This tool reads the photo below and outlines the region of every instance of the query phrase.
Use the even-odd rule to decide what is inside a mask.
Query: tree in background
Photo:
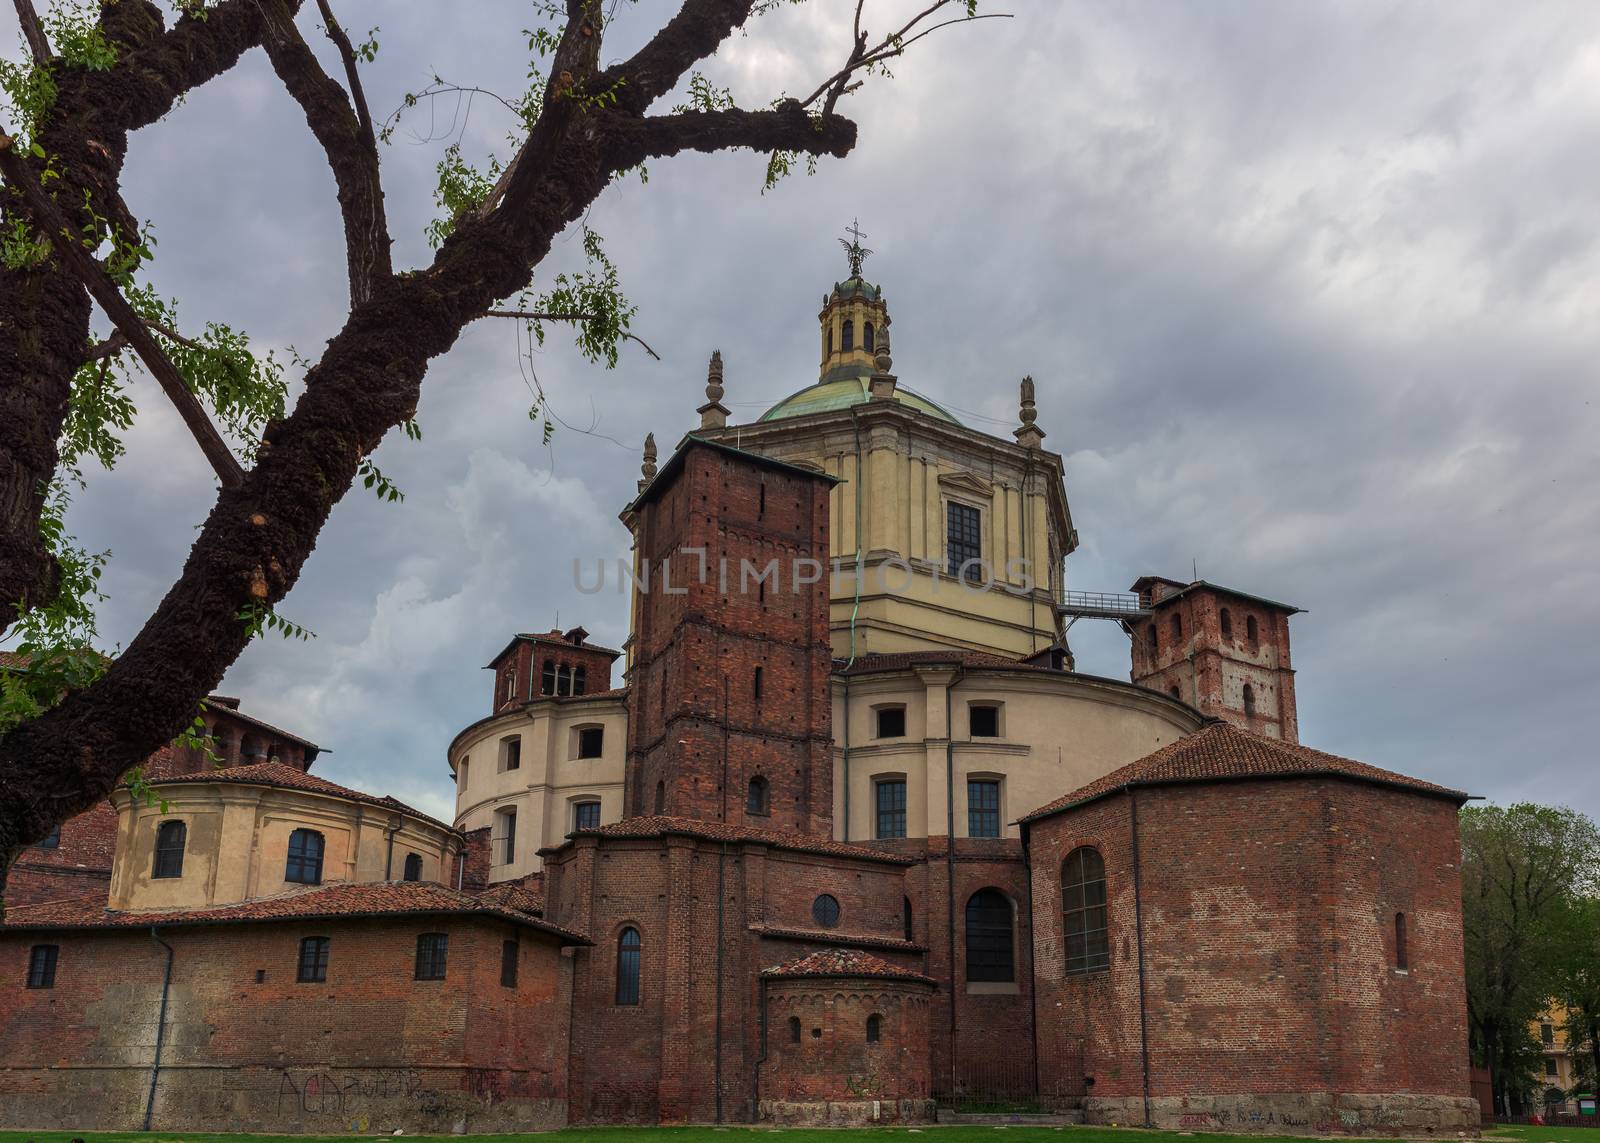
[[[927,34],[978,18],[974,0],[929,0],[884,35],[869,35],[858,0],[849,41],[809,93],[764,92],[750,109],[692,69],[758,16],[793,0],[686,0],[630,57],[610,62],[601,45],[616,18],[654,19],[665,5],[631,7],[620,0],[534,0],[527,89],[497,97],[512,121],[509,158],[472,163],[455,145],[446,150],[434,196],[442,214],[424,228],[436,252],[428,265],[394,267],[380,156],[397,119],[373,120],[359,77],[378,49],[374,35],[353,41],[327,1],[225,0],[174,0],[175,19],[148,0],[57,0],[41,18],[32,0],[13,0],[26,43],[20,59],[0,59],[0,551],[0,636],[18,637],[27,669],[0,672],[0,890],[16,852],[104,797],[123,775],[185,728],[242,649],[260,631],[299,632],[273,610],[295,584],[333,507],[357,480],[387,499],[399,495],[369,459],[390,429],[421,435],[414,419],[427,366],[478,319],[513,318],[541,342],[548,322],[569,322],[590,359],[613,364],[632,315],[600,239],[579,221],[610,182],[679,152],[749,148],[766,154],[769,185],[802,159],[849,154],[858,129],[836,110],[841,100]],[[158,294],[147,278],[153,243],[120,188],[131,137],[260,47],[327,157],[344,228],[349,315],[318,360],[304,363],[304,394],[288,410],[283,363],[253,351],[245,334],[220,324],[185,330],[175,300]],[[127,381],[134,368],[149,374],[175,404],[221,486],[178,579],[123,653],[111,660],[94,650],[94,602],[103,557],[77,547],[63,529],[65,505],[90,459],[110,468],[135,411]],[[558,234],[579,223],[590,269],[533,288],[533,274]],[[406,98],[398,114],[475,88],[440,81]],[[299,25],[318,27],[335,45],[337,79],[309,47]],[[452,26],[462,35],[504,36],[476,10]],[[90,330],[95,306],[110,322],[103,337]],[[212,248],[226,259],[229,235],[217,233]]]
[[[1582,907],[1600,885],[1600,830],[1590,818],[1573,810],[1522,803],[1507,807],[1487,806],[1464,808],[1461,815],[1464,930],[1469,1028],[1473,1058],[1493,1070],[1496,1107],[1505,1113],[1520,1114],[1541,1082],[1542,1049],[1530,1028],[1552,998],[1556,998],[1575,953],[1574,925],[1582,921]]]
[[[1557,970],[1555,997],[1565,1008],[1564,1030],[1574,1066],[1574,1093],[1595,1094],[1600,1075],[1600,900],[1589,896],[1573,903],[1565,928],[1567,939]]]

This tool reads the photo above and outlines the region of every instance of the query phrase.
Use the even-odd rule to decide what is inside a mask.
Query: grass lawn
[[[838,1143],[844,1133],[908,1143],[911,1134],[932,1136],[926,1143],[995,1143],[995,1130],[1006,1130],[1005,1143],[1065,1143],[1059,1136],[1069,1135],[1072,1143],[1134,1143],[1130,1138],[1172,1140],[1182,1137],[1222,1143],[1280,1143],[1291,1138],[1303,1143],[1304,1137],[1216,1134],[1209,1132],[1145,1132],[1137,1129],[1094,1127],[951,1127],[831,1129],[799,1129],[737,1126],[725,1128],[699,1127],[671,1128],[571,1128],[545,1136],[553,1143],[640,1143],[640,1136],[649,1133],[652,1143],[714,1143],[719,1134],[782,1134],[786,1143]],[[239,1135],[172,1132],[84,1133],[0,1131],[0,1143],[68,1143],[78,1137],[89,1143],[273,1143],[329,1143],[352,1140],[352,1135]],[[1487,1143],[1600,1143],[1600,1129],[1504,1126],[1485,1133]],[[408,1140],[483,1143],[525,1143],[531,1136],[502,1134],[461,1136],[404,1136]]]

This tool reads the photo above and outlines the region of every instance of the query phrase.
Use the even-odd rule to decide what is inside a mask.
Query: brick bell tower
[[[738,824],[831,838],[833,805],[828,572],[828,497],[835,478],[690,435],[656,474],[652,449],[647,452],[640,495],[623,515],[636,540],[625,803],[627,816],[664,815]]]
[[[1299,608],[1197,580],[1189,584],[1154,576],[1143,576],[1132,585],[1148,615],[1122,624],[1132,637],[1132,682],[1163,692],[1249,731],[1298,743],[1297,711],[1290,651],[1289,619]]]

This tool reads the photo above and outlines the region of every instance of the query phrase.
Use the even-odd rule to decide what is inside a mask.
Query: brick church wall
[[[174,949],[166,1029],[153,1121],[158,1130],[204,1124],[208,1130],[292,1133],[501,1131],[561,1126],[564,1122],[570,961],[551,937],[500,922],[418,917],[413,918],[165,928],[160,934]],[[141,1127],[150,1083],[166,953],[146,932],[77,931],[0,933],[0,1108],[5,1127],[125,1131]],[[446,980],[414,981],[415,938],[420,932],[446,932],[450,939]],[[310,934],[332,938],[326,983],[296,983],[298,942]],[[54,988],[24,988],[30,947],[41,942],[61,946]],[[518,938],[520,963],[516,989],[500,985],[501,945]]]
[[[1157,1127],[1310,1130],[1376,1135],[1476,1129],[1476,1111],[1468,1097],[1456,814],[1450,801],[1327,778],[1158,787],[1136,791],[1152,1114]],[[1032,824],[1041,1081],[1064,1090],[1086,1076],[1090,1117],[1133,1124],[1144,1120],[1138,964],[1130,798],[1119,794]],[[1078,845],[1094,845],[1105,859],[1112,960],[1107,972],[1069,977],[1064,972],[1060,876],[1062,861]],[[1395,913],[1407,916],[1409,969],[1396,971],[1393,943]]]

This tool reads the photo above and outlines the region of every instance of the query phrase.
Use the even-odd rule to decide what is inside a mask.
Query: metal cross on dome
[[[853,241],[848,242],[843,238],[838,239],[846,249],[852,276],[859,278],[862,274],[862,267],[865,257],[874,252],[863,246],[861,242],[867,235],[859,229],[858,219],[853,219],[851,227],[846,228],[846,233],[852,236]]]

